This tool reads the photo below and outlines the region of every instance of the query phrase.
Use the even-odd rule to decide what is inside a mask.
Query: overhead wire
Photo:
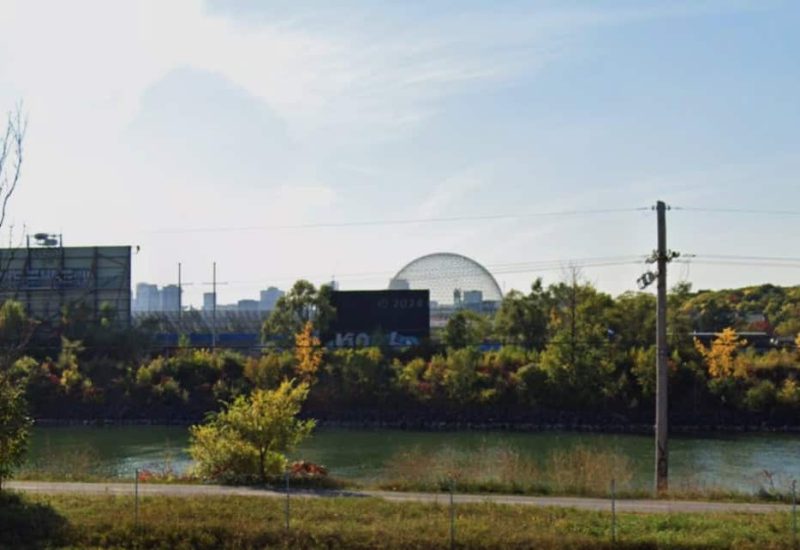
[[[775,215],[800,216],[800,210],[781,210],[745,208],[726,208],[704,207],[680,206],[671,206],[669,210],[678,211],[710,213],[741,214],[766,215]]]
[[[498,264],[488,264],[484,267],[490,270],[492,274],[520,274],[562,270],[574,267],[579,269],[628,265],[637,265],[642,263],[647,256],[641,255],[582,258]],[[389,279],[394,276],[396,272],[382,271],[384,272],[368,272],[336,274],[335,280],[357,281],[374,280],[381,278]],[[434,280],[456,278],[461,273],[461,269],[442,269],[423,277],[424,280]],[[226,281],[230,285],[239,286],[263,284],[264,279],[238,280]],[[284,276],[280,277],[267,277],[266,280],[275,281],[295,281],[297,277]],[[331,277],[325,275],[307,276],[305,277],[314,280]]]
[[[652,207],[636,207],[634,208],[616,208],[533,212],[516,214],[478,215],[398,219],[308,223],[243,226],[228,226],[181,228],[165,228],[151,231],[147,233],[166,234],[199,233],[282,230],[325,228],[404,225],[438,223],[451,223],[462,222],[514,220],[541,217],[595,215],[637,212],[650,210]]]

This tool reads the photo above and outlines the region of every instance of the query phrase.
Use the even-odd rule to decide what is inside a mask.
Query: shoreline
[[[642,424],[596,424],[574,423],[538,423],[418,421],[349,421],[317,420],[317,428],[334,428],[350,430],[388,430],[426,432],[439,432],[462,431],[483,432],[487,431],[535,433],[552,432],[566,432],[653,435],[654,429],[652,425]],[[34,427],[77,427],[166,426],[187,427],[202,422],[202,420],[180,419],[50,419],[44,418],[34,420]],[[800,434],[800,425],[769,426],[764,424],[756,425],[720,425],[700,424],[696,425],[670,425],[670,434],[706,434],[710,433],[731,434],[751,433],[758,434]]]

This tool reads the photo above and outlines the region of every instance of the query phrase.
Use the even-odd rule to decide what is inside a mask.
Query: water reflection
[[[637,435],[591,434],[568,432],[520,433],[506,432],[419,432],[387,430],[320,429],[293,455],[328,466],[334,476],[364,481],[380,479],[384,467],[393,457],[413,449],[432,453],[448,448],[467,452],[497,446],[511,449],[536,460],[545,460],[552,451],[569,449],[579,445],[620,452],[630,457],[635,466],[633,486],[648,488],[652,484],[653,442],[652,437]],[[82,468],[95,469],[98,476],[129,477],[137,468],[160,471],[168,467],[178,473],[186,471],[191,464],[186,448],[188,444],[188,430],[182,427],[119,426],[115,427],[59,427],[34,429],[29,460],[29,468],[51,467],[63,471]],[[737,434],[727,435],[673,437],[670,442],[672,485],[678,488],[714,488],[752,492],[761,486],[789,484],[792,478],[800,478],[800,436],[781,434]]]

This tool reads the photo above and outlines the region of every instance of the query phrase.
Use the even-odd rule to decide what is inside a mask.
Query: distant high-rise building
[[[132,310],[145,312],[152,311],[157,311],[161,309],[160,294],[157,285],[146,283],[138,283],[136,286],[136,295],[133,302]]]
[[[408,280],[400,278],[391,278],[389,285],[389,290],[410,290],[410,285]]]
[[[238,311],[259,311],[260,302],[259,300],[249,299],[242,299],[237,302],[237,307]]]
[[[203,294],[203,310],[207,310],[209,311],[215,309],[216,300],[216,296],[214,292],[207,292]]]
[[[272,286],[267,289],[260,291],[260,297],[258,309],[261,311],[271,311],[275,309],[275,306],[279,298],[286,294],[281,290]]]
[[[179,311],[181,307],[181,299],[180,295],[181,289],[176,285],[167,285],[161,289],[160,294],[161,295],[160,306],[161,311]]]
[[[479,290],[469,290],[463,292],[462,300],[464,305],[473,305],[477,304],[480,305],[483,301],[483,292]]]

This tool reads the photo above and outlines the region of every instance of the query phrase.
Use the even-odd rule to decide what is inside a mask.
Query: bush
[[[308,386],[304,384],[297,385],[286,380],[275,390],[256,390],[248,397],[240,396],[219,413],[209,415],[206,424],[192,427],[190,453],[197,464],[197,475],[202,478],[227,483],[236,482],[240,483],[267,482],[269,477],[282,474],[286,467],[286,458],[284,453],[292,449],[311,432],[315,424],[313,420],[300,420],[296,418],[308,393]]]
[[[278,387],[281,381],[291,377],[295,369],[296,360],[291,351],[270,351],[257,358],[248,358],[244,367],[244,376],[254,387],[262,389],[272,389]]]
[[[776,401],[776,386],[770,381],[766,380],[762,380],[747,390],[744,399],[744,404],[748,410],[759,412],[769,411],[774,405]]]
[[[783,406],[789,408],[798,408],[800,405],[800,387],[794,379],[788,377],[783,383],[777,397],[778,402]]]
[[[31,421],[27,414],[27,410],[22,389],[0,375],[0,491],[4,479],[8,478],[14,470],[22,464],[27,447],[28,438]]]

